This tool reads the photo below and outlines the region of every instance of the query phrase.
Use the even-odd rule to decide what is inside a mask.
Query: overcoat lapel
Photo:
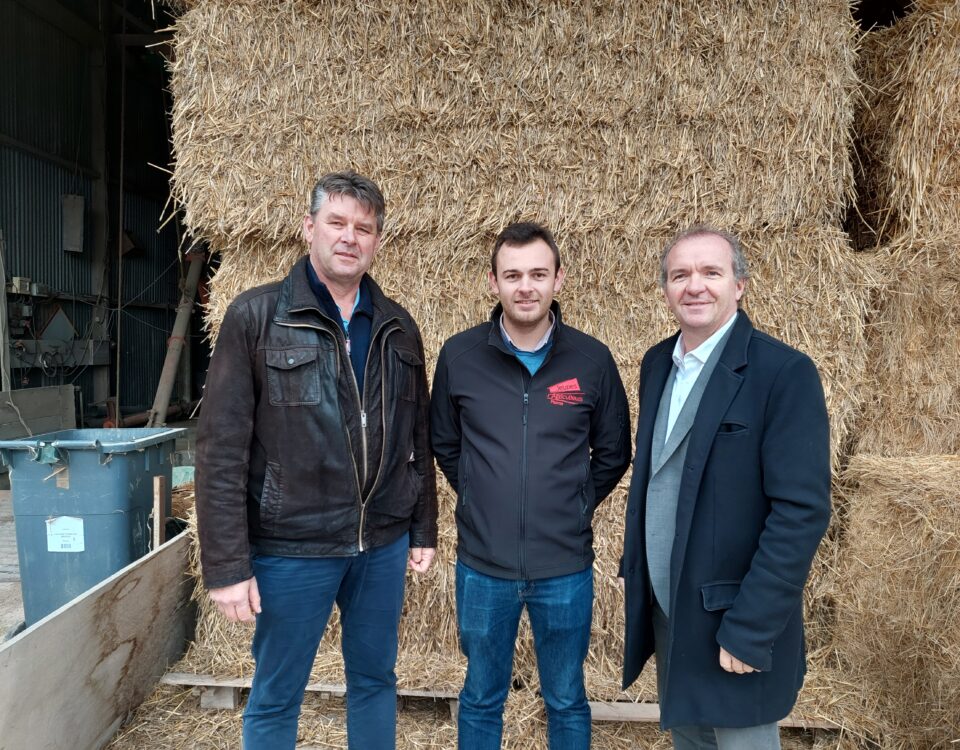
[[[645,494],[650,475],[651,447],[660,398],[673,365],[672,358],[673,343],[677,336],[673,336],[670,346],[664,348],[655,360],[651,362],[647,376],[648,382],[642,383],[641,388],[634,472],[643,479],[642,483],[634,482]]]

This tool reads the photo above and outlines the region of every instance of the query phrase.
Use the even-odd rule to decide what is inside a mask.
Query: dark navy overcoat
[[[744,727],[773,722],[786,716],[794,704],[806,671],[801,596],[814,554],[830,520],[830,461],[828,420],[820,378],[810,357],[757,330],[741,310],[717,366],[706,387],[689,439],[678,499],[676,531],[671,560],[669,669],[660,699],[662,726]],[[671,369],[676,335],[649,349],[641,364],[639,420],[632,482],[627,506],[622,570],[627,598],[623,687],[633,683],[654,651],[651,617],[652,598],[644,549],[645,504],[654,424],[662,392]],[[725,672],[718,662],[720,646],[761,672],[743,675]]]

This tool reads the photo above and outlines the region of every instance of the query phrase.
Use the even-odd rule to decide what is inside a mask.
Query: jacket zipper
[[[358,547],[360,552],[364,551],[363,544],[363,527],[365,519],[366,504],[376,488],[382,472],[387,436],[386,418],[387,410],[386,367],[385,363],[386,343],[388,336],[401,328],[394,325],[381,336],[381,404],[382,426],[381,454],[376,476],[368,494],[365,498],[361,495],[358,535]],[[367,416],[361,406],[361,418],[363,442],[364,474],[364,485],[366,482],[367,450]],[[369,353],[364,367],[365,377],[364,393],[367,388],[367,380],[366,375],[369,362]],[[377,330],[377,334],[385,328],[387,324],[396,318],[388,320]],[[375,339],[375,334],[371,334],[371,344]]]
[[[519,566],[521,579],[526,579],[525,550],[525,518],[527,494],[527,441],[529,396],[527,383],[521,370],[521,380],[523,393],[521,459],[520,496],[519,531]]]
[[[359,505],[358,547],[360,552],[365,551],[363,545],[363,526],[365,519],[366,499],[363,495],[360,472],[352,451],[352,441],[349,430],[344,423],[344,430],[356,482]],[[348,369],[357,402],[361,423],[363,470],[363,484],[366,483],[368,458],[367,419],[363,401],[351,363]],[[382,352],[385,352],[385,341],[388,335],[400,327],[390,329],[383,337],[381,345],[381,378],[382,390],[381,395],[384,430],[381,451],[381,465],[378,469],[377,480],[382,470],[382,461],[385,453],[386,433],[386,400],[384,386],[385,382]],[[290,327],[311,328],[334,338],[338,373],[342,365],[340,339],[334,332],[322,327],[309,324],[278,323]],[[397,318],[391,318],[381,324],[377,330],[371,332],[371,345],[381,331]],[[369,365],[369,350],[364,370],[366,376]],[[347,340],[341,329],[344,349],[347,347]],[[376,485],[376,481],[371,489],[371,494]],[[364,392],[366,390],[366,378]]]

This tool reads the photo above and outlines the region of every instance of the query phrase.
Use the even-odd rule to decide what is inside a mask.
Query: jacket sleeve
[[[459,492],[458,477],[458,470],[461,448],[461,431],[459,413],[450,395],[447,371],[447,350],[445,346],[440,352],[434,376],[430,416],[431,447],[438,464],[455,492]]]
[[[815,365],[806,355],[797,355],[786,362],[776,377],[769,397],[764,420],[760,455],[763,493],[769,499],[770,509],[756,551],[731,608],[725,613],[716,637],[719,644],[738,659],[762,671],[772,669],[772,646],[798,607],[802,606],[802,592],[816,551],[830,520],[830,454],[828,417],[822,388]]]
[[[249,340],[248,328],[242,310],[231,304],[224,317],[212,356],[205,384],[201,413],[197,432],[195,489],[198,533],[203,580],[207,588],[217,588],[237,583],[253,576],[248,537],[246,501],[249,456],[256,404],[254,377],[254,346]]]
[[[590,470],[594,486],[597,505],[607,497],[625,473],[630,463],[631,449],[629,411],[625,390],[614,359],[608,350],[606,368],[602,379],[600,399],[591,417],[590,445],[591,449]]]
[[[425,363],[419,368],[418,377],[417,406],[417,418],[414,434],[414,454],[415,468],[420,478],[420,493],[412,515],[409,547],[436,548],[438,539],[438,529],[437,525],[438,511],[436,485],[436,474],[429,443],[429,420],[430,402]],[[417,330],[416,337],[421,361],[426,362],[421,337]]]

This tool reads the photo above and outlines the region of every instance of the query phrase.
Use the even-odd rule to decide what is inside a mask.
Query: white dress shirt
[[[683,339],[682,334],[678,338],[673,351],[672,358],[676,368],[676,373],[671,397],[665,441],[669,436],[693,387],[702,371],[704,365],[724,335],[734,323],[738,315],[738,311],[718,330],[694,350],[683,354]]]

